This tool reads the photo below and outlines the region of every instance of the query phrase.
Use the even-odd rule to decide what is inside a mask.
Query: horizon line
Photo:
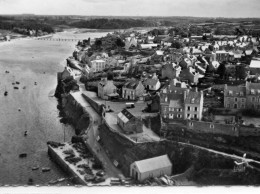
[[[5,16],[12,15],[10,16],[17,15],[26,15],[43,16],[72,16],[89,17],[161,17],[165,18],[170,17],[179,17],[196,18],[206,18],[217,19],[221,18],[228,19],[260,19],[260,15],[259,17],[226,17],[216,16],[218,17],[210,16],[155,16],[149,15],[145,16],[145,15],[132,16],[128,15],[129,16],[119,15],[86,15],[64,14],[43,14],[25,13],[21,13],[19,14],[0,14],[0,16]]]

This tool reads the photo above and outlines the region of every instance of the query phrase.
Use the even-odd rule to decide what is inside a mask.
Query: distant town
[[[57,87],[55,93],[59,103],[57,107],[61,116],[61,123],[72,125],[75,129],[76,134],[69,143],[48,141],[48,153],[53,160],[79,184],[86,185],[240,185],[259,185],[260,175],[260,72],[259,38],[260,34],[257,29],[258,21],[247,19],[243,21],[209,21],[192,24],[174,25],[165,21],[159,26],[154,26],[150,24],[146,27],[136,27],[125,30],[114,28],[112,32],[101,38],[79,40],[75,46],[75,50],[67,59],[67,64],[62,72],[57,73]],[[37,40],[56,41],[70,41],[68,40],[46,38],[47,32],[39,31],[42,35],[36,35],[36,30],[26,32]],[[101,19],[88,20],[88,26],[91,22],[100,22]],[[3,40],[12,41],[9,36],[3,36]],[[121,18],[114,21],[120,23]],[[102,24],[107,25],[109,19]]]

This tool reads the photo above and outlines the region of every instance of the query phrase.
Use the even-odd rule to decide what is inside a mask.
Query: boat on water
[[[15,86],[14,89],[18,89],[20,88]]]
[[[28,156],[27,155],[26,153],[23,153],[19,155],[20,158],[24,158]]]
[[[47,167],[43,167],[42,170],[42,172],[47,172],[51,170],[51,169]]]
[[[55,184],[59,182],[56,180],[52,180],[47,183],[51,184]]]
[[[33,172],[34,170],[38,170],[39,168],[39,166],[36,166],[32,167],[32,168]]]
[[[62,182],[65,181],[65,178],[61,178],[57,179],[58,182]]]
[[[6,91],[6,86],[5,89],[4,96],[7,96],[8,94],[7,89]]]

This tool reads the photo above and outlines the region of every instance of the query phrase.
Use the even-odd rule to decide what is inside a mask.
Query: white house
[[[101,59],[99,59],[91,61],[92,68],[91,66],[91,68],[93,72],[103,71],[103,69],[105,69],[106,62],[105,61]]]
[[[130,165],[130,176],[137,180],[141,182],[149,178],[154,177],[159,177],[163,175],[167,175],[170,176],[172,171],[172,164],[168,156],[167,155],[163,155],[161,156],[152,158],[138,161],[136,161]]]

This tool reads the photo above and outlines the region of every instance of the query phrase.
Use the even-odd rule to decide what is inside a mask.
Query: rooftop
[[[164,156],[160,156],[143,160],[138,161],[134,162],[138,169],[141,173],[148,172],[154,170],[163,168],[172,166],[172,164],[168,156],[166,155],[162,155]]]

